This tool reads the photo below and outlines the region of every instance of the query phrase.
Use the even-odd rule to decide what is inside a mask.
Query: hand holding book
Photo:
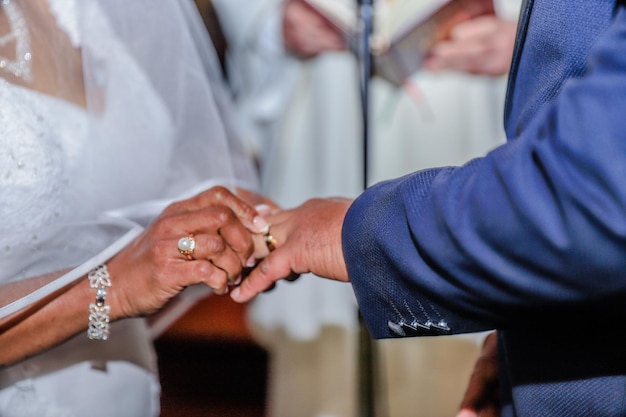
[[[459,24],[452,31],[449,38],[435,44],[424,59],[423,67],[429,71],[455,70],[475,74],[498,76],[507,73],[510,67],[517,25],[515,21],[499,18],[495,16],[482,16]]]
[[[423,60],[431,48],[437,43],[448,38],[453,28],[460,23],[481,16],[495,14],[493,0],[396,0],[375,2],[374,33],[371,41],[376,73],[396,85],[401,85],[405,79],[422,67]],[[358,23],[354,0],[302,0],[310,5],[342,34],[350,46],[358,36]]]
[[[346,50],[346,43],[342,34],[338,32],[330,22],[306,2],[299,0],[287,0],[284,6],[282,26],[283,41],[287,50],[301,58],[308,58],[313,57],[323,52],[341,50]]]

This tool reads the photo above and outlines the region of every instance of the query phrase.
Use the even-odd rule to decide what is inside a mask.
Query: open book
[[[456,24],[480,15],[495,14],[493,0],[379,0],[375,2],[374,17],[374,31],[371,42],[376,74],[396,85],[401,85],[404,80],[419,69],[425,55],[436,42],[446,38]],[[349,45],[354,45],[359,33],[359,27],[355,0],[302,0],[305,2],[329,21],[339,31],[344,34]]]

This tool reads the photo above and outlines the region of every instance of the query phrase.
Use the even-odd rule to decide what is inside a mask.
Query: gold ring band
[[[277,241],[272,235],[268,227],[268,231],[265,233],[264,238],[265,243],[267,247],[270,252],[274,251],[276,248]]]

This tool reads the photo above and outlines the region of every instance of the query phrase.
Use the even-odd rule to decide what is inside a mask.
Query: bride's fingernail
[[[262,217],[258,216],[253,219],[253,223],[260,233],[266,233],[269,231],[269,227],[270,227],[266,220]]]
[[[255,206],[255,210],[260,214],[262,215],[269,214],[271,210],[270,206],[266,204],[259,204]]]
[[[247,260],[246,265],[248,267],[254,267],[256,264],[256,257],[253,255]]]

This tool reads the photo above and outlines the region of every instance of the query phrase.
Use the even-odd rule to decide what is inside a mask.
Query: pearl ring
[[[179,252],[189,260],[193,260],[193,254],[196,247],[196,242],[192,233],[191,235],[181,238],[178,242],[178,248]]]

